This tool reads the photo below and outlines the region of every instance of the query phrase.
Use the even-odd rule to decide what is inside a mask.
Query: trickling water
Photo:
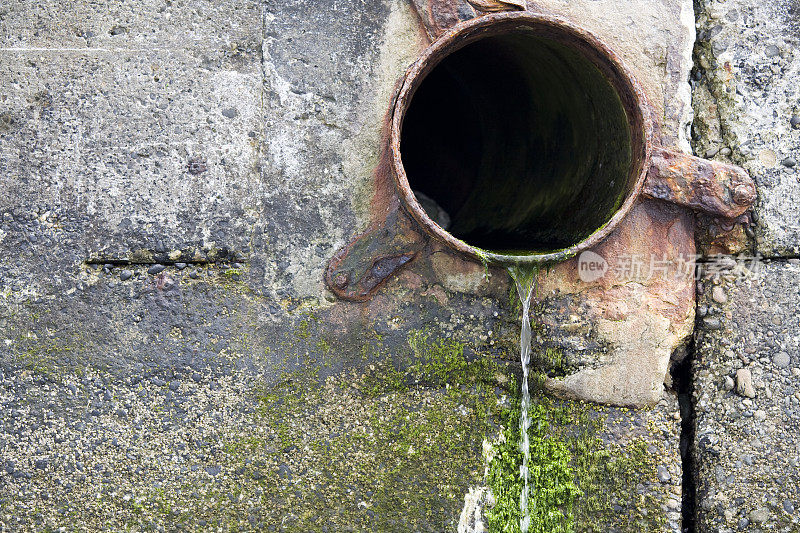
[[[511,266],[508,270],[516,285],[518,295],[522,305],[522,318],[520,344],[520,358],[523,374],[521,387],[522,391],[520,426],[521,439],[520,444],[523,460],[520,470],[520,475],[523,480],[523,488],[520,498],[520,507],[521,511],[520,528],[522,533],[527,533],[530,525],[529,496],[529,477],[530,445],[528,431],[530,424],[528,413],[530,405],[530,397],[528,385],[528,366],[530,362],[531,340],[530,309],[531,298],[536,290],[538,267],[529,267]]]

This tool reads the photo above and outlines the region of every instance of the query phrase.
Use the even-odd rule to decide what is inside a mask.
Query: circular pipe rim
[[[454,250],[483,262],[501,265],[534,265],[564,261],[600,243],[617,227],[633,207],[643,187],[647,175],[652,149],[653,125],[646,96],[640,84],[618,56],[598,38],[586,30],[560,17],[523,11],[488,14],[459,23],[436,39],[407,70],[393,98],[390,137],[392,175],[402,204],[411,217],[430,235]],[[473,246],[459,239],[439,226],[425,213],[411,189],[403,164],[400,150],[403,119],[415,92],[425,78],[445,57],[471,43],[491,34],[492,29],[516,22],[533,27],[538,26],[549,27],[585,43],[609,61],[619,78],[608,80],[622,100],[623,92],[634,100],[639,117],[627,117],[632,134],[638,128],[642,139],[640,146],[632,146],[632,161],[639,166],[637,179],[621,206],[608,221],[586,238],[571,246],[551,252],[514,255],[496,253]],[[627,87],[619,87],[621,81]],[[628,116],[628,108],[623,105]],[[595,63],[593,58],[586,58]]]

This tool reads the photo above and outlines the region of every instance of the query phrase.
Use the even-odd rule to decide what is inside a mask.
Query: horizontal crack
[[[120,266],[143,266],[159,264],[166,265],[184,264],[187,265],[212,265],[224,263],[246,263],[247,261],[240,259],[195,260],[185,260],[181,259],[173,260],[160,260],[140,261],[116,258],[91,258],[86,260],[86,264],[93,265],[111,265],[115,267]]]
[[[793,254],[795,255],[773,256],[758,256],[758,259],[762,261],[775,262],[785,262],[793,260],[800,260],[800,254]]]
[[[162,249],[143,249],[129,252],[115,253],[109,253],[99,252],[91,254],[86,260],[86,264],[93,265],[108,265],[117,266],[140,265],[152,265],[156,264],[169,265],[179,264],[194,265],[204,265],[222,263],[244,263],[248,259],[243,255],[222,246],[222,248],[189,248],[166,251]]]
[[[748,261],[771,262],[786,262],[794,260],[800,260],[800,254],[794,255],[772,256],[765,256],[757,254],[755,255],[731,255],[725,254],[720,256],[702,257],[695,260],[696,264],[712,264],[719,261],[720,257],[725,257],[735,259],[743,259]]]

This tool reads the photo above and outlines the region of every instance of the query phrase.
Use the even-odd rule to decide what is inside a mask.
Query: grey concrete
[[[476,415],[481,388],[472,380],[455,402],[451,382],[420,383],[370,396],[364,384],[381,372],[402,371],[426,358],[409,344],[416,332],[457,342],[467,360],[515,360],[518,324],[506,273],[450,256],[433,245],[369,304],[338,303],[321,283],[326,260],[367,224],[382,123],[396,79],[428,43],[408,3],[398,0],[257,2],[253,1],[78,2],[5,2],[0,8],[0,332],[0,450],[0,528],[12,529],[132,527],[311,528],[441,531],[455,528],[468,490],[484,483],[481,441],[495,438],[497,429]],[[577,529],[677,531],[680,514],[679,416],[674,393],[667,391],[652,412],[585,406],[598,421],[597,457],[612,457],[616,472],[594,471],[605,483],[583,480],[598,499],[577,501]],[[665,143],[685,149],[692,26],[689,2],[567,2],[553,0],[547,7],[590,29],[609,42],[636,71],[663,122]],[[400,454],[394,429],[380,424],[404,419],[428,455]],[[483,378],[497,396],[508,395],[510,369]],[[647,460],[625,462],[629,444],[647,452]],[[585,431],[578,419],[558,421],[564,433]],[[428,433],[457,446],[432,446]],[[376,478],[396,491],[374,492]],[[401,476],[384,468],[397,458]],[[429,417],[441,426],[421,425]]]
[[[744,278],[727,274],[705,283],[704,297],[700,304],[703,326],[698,334],[694,367],[694,393],[696,417],[695,453],[699,531],[798,531],[800,527],[800,401],[800,334],[797,328],[800,309],[800,264],[780,261],[763,265],[759,276]],[[719,287],[728,300],[721,303]]]
[[[753,218],[755,223],[746,249],[780,260],[754,263],[758,277],[741,278],[730,273],[703,282],[704,293],[698,304],[698,328],[694,366],[695,434],[692,444],[696,462],[693,476],[697,486],[698,531],[800,531],[798,519],[798,429],[800,410],[796,389],[800,380],[798,300],[800,269],[793,258],[800,250],[799,202],[800,190],[795,162],[800,141],[800,118],[797,105],[797,3],[779,0],[766,2],[738,1],[729,2],[697,1],[698,42],[695,53],[693,147],[698,154],[743,165],[756,180],[759,195]]]
[[[694,126],[695,149],[699,155],[735,162],[748,170],[757,182],[759,198],[755,209],[757,250],[765,256],[794,255],[800,253],[800,186],[797,163],[800,144],[800,111],[797,78],[800,73],[800,62],[797,58],[798,42],[797,2],[786,0],[755,1],[749,0],[722,1],[702,0],[698,2],[697,80],[694,95],[696,120]]]

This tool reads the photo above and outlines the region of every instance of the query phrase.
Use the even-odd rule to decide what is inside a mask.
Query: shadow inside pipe
[[[482,38],[446,56],[430,72],[413,95],[403,123],[401,138],[402,161],[411,187],[423,206],[435,204],[448,215],[449,233],[468,244],[491,251],[544,252],[565,248],[581,242],[609,221],[635,187],[638,175],[633,169],[631,131],[626,110],[612,83],[581,51],[549,38],[527,31],[513,29],[501,34]]]

